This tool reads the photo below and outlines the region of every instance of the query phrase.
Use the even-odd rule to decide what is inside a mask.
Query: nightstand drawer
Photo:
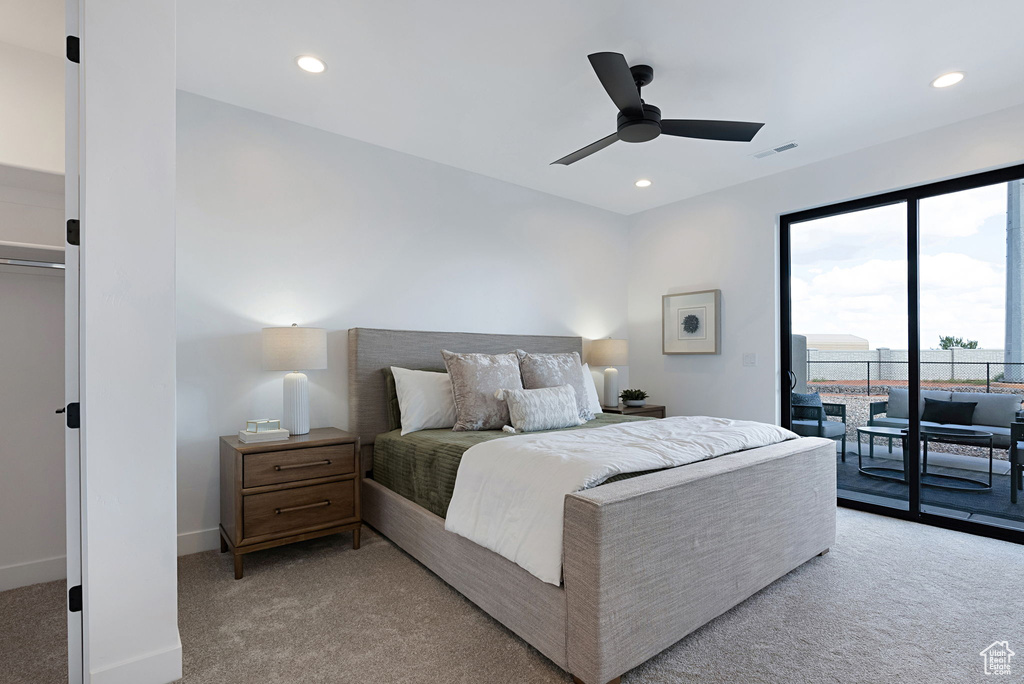
[[[354,473],[354,446],[350,444],[333,446],[246,454],[243,461],[243,487],[248,488],[332,476]]]
[[[355,517],[355,479],[344,481],[283,490],[245,496],[243,500],[243,538],[248,539],[277,534],[291,534],[309,527],[337,524]]]
[[[648,411],[639,411],[631,412],[629,415],[645,417],[664,418],[664,409],[653,409]]]

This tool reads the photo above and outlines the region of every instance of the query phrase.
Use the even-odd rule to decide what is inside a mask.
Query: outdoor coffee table
[[[906,429],[879,426],[863,426],[857,427],[858,443],[858,472],[866,476],[906,483],[908,479],[909,463],[907,444],[907,433]],[[874,437],[881,437],[889,439],[897,438],[901,441],[904,466],[902,469],[874,466],[863,467],[862,458],[861,435],[867,436],[869,443],[869,457],[874,458]]]
[[[960,491],[986,491],[992,489],[993,463],[993,433],[979,430],[965,428],[921,427],[921,439],[923,443],[922,474],[921,485]],[[906,483],[909,478],[909,451],[907,447],[908,429],[877,426],[857,427],[858,439],[858,472],[866,476]],[[969,478],[938,473],[927,473],[928,446],[929,442],[950,443],[962,444],[976,441],[981,445],[987,442],[989,449],[989,473],[988,482]],[[869,456],[873,458],[874,437],[899,438],[902,445],[903,469],[874,466],[862,466],[861,435],[867,436],[869,441]]]
[[[970,428],[949,428],[948,427],[921,427],[921,436],[923,444],[922,465],[922,474],[931,478],[937,478],[949,481],[962,483],[962,485],[929,483],[933,486],[962,491],[974,491],[991,490],[993,477],[994,433]],[[979,446],[984,446],[986,442],[989,449],[989,463],[988,482],[957,476],[932,473],[927,473],[928,451],[928,442],[961,444],[977,442]]]

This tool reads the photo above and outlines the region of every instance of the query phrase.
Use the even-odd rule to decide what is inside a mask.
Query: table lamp
[[[299,327],[295,323],[290,327],[280,327],[264,328],[262,332],[263,366],[264,370],[291,370],[284,378],[284,398],[282,426],[293,435],[301,435],[309,433],[309,408],[308,379],[302,370],[318,370],[327,368],[326,329]]]
[[[613,366],[623,366],[628,365],[628,340],[614,339],[600,339],[592,341],[590,345],[589,362],[591,366],[605,366],[604,377],[604,405],[610,407],[619,406],[619,389],[618,370]]]

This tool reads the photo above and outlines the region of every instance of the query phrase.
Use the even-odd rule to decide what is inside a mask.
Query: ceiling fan
[[[610,52],[599,52],[588,56],[599,79],[619,111],[616,132],[551,163],[566,165],[574,163],[607,147],[618,140],[634,143],[646,142],[664,134],[682,137],[727,141],[750,142],[764,123],[709,120],[677,119],[662,119],[660,109],[641,100],[640,89],[653,81],[654,72],[652,67],[645,65],[628,66],[625,58],[622,54]]]

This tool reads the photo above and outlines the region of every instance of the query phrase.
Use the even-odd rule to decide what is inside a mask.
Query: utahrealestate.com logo
[[[979,653],[984,659],[984,675],[1009,675],[1011,671],[1010,659],[1016,654],[1010,649],[1007,641],[996,641]]]

